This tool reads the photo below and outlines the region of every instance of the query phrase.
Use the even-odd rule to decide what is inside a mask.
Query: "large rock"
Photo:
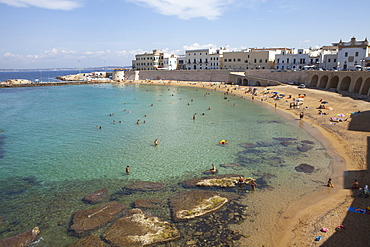
[[[165,189],[166,185],[163,183],[153,182],[145,181],[142,181],[127,185],[123,188],[129,191],[159,191]]]
[[[25,232],[12,237],[6,238],[4,239],[0,239],[0,246],[8,247],[18,247],[27,246],[33,242],[37,237],[40,233],[39,229],[40,228],[36,227],[31,230]]]
[[[108,244],[103,241],[99,238],[95,236],[89,236],[80,240],[75,244],[69,247],[105,247],[109,246]]]
[[[168,222],[164,221],[157,217],[154,217],[145,213],[139,209],[132,209],[123,217],[117,220],[102,236],[103,239],[113,246],[119,247],[138,246],[145,246],[152,245],[160,243],[172,241],[180,238],[180,234],[174,225]]]
[[[214,187],[229,188],[234,187],[238,185],[237,181],[239,180],[239,176],[237,176],[233,175],[235,176],[231,176],[221,177],[223,176],[212,178],[204,179],[196,183],[197,186],[202,187]],[[254,178],[244,178],[244,180],[246,184],[250,184],[253,179]]]
[[[126,209],[126,205],[113,201],[108,203],[101,206],[90,209],[77,211],[74,215],[72,221],[70,228],[70,231],[74,234],[80,237],[87,236],[90,232],[95,230],[105,225],[113,220],[118,217],[122,216],[122,212]]]
[[[101,202],[105,200],[109,197],[108,191],[109,190],[105,188],[103,189],[102,189],[93,193],[86,195],[83,199],[83,201],[87,203],[94,204]]]
[[[303,163],[301,164],[300,165],[295,167],[295,170],[299,172],[310,173],[314,172],[315,169],[314,166]]]
[[[225,174],[227,175],[210,176],[200,179],[190,179],[179,183],[182,187],[186,188],[203,187],[233,187],[236,185],[234,181],[239,179],[240,178],[238,177],[243,175],[233,174]]]
[[[189,191],[181,192],[176,194],[170,198],[170,204],[172,211],[172,216],[175,221],[186,220],[198,217],[217,210],[221,208],[224,204],[228,202],[227,198],[222,197],[216,193],[208,190],[196,190],[194,191]]]

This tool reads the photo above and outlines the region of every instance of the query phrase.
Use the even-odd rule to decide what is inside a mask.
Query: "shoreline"
[[[292,110],[283,103],[285,99],[278,101],[271,99],[261,102],[259,96],[252,99],[252,95],[245,93],[247,87],[236,87],[232,85],[215,85],[205,82],[200,83],[179,81],[175,82],[165,81],[154,82],[132,81],[123,84],[150,84],[184,86],[202,88],[220,91],[235,95],[273,109],[279,114],[291,121],[298,120],[303,128],[326,148],[326,152],[332,157],[331,176],[335,184],[335,188],[323,187],[301,198],[287,207],[279,217],[278,221],[271,224],[270,238],[267,244],[271,246],[305,246],[314,244],[316,236],[323,235],[322,244],[336,233],[334,229],[336,225],[341,225],[347,213],[347,209],[353,201],[352,191],[348,187],[352,181],[346,181],[345,172],[351,170],[366,170],[366,150],[358,151],[366,145],[366,131],[356,131],[355,137],[348,129],[350,121],[330,125],[329,118],[339,112],[352,109],[349,102],[355,101],[357,109],[362,112],[370,108],[369,102],[344,98],[336,93],[314,89],[300,89],[290,85],[269,86],[286,95],[308,94],[303,104],[311,109]],[[313,113],[319,103],[319,99],[324,98],[329,101],[334,103],[335,112],[330,112],[330,115],[323,116]],[[233,227],[244,234],[262,237],[261,233],[246,232],[245,224]],[[239,246],[257,244],[253,238],[242,238]],[[328,233],[322,234],[318,229],[325,227],[329,228],[329,224],[334,225]],[[306,112],[303,120],[299,120],[300,111]],[[362,140],[356,141],[357,136],[363,136]],[[265,87],[254,87],[262,90]],[[365,177],[361,173],[359,177]],[[337,125],[341,129],[336,129]],[[322,181],[324,185],[326,181]]]

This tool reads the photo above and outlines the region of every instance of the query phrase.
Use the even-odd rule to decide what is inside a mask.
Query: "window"
[[[269,62],[267,61],[269,60],[265,59],[265,63]]]
[[[237,60],[234,58],[233,61],[234,62]]]
[[[262,59],[261,60],[260,58],[259,63],[262,63]]]
[[[329,64],[331,61],[330,57],[328,60]]]
[[[254,59],[254,63],[257,63],[257,59]]]
[[[233,60],[231,59],[227,60],[230,62]]]
[[[334,62],[336,62],[336,59],[334,59]]]
[[[227,62],[227,59],[224,59],[224,62]]]
[[[293,64],[296,64],[296,59],[293,59]]]
[[[345,57],[348,57],[348,52],[345,52]]]
[[[239,58],[236,60],[239,62],[242,60]]]
[[[358,57],[359,53],[357,52],[356,51],[355,56]]]
[[[289,63],[289,58],[287,58],[287,63]]]
[[[200,59],[200,63],[202,63],[202,59]]]

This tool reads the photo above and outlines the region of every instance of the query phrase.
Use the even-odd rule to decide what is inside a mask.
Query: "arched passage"
[[[366,80],[363,85],[361,92],[362,95],[367,95],[369,94],[370,82],[370,78],[366,79]]]
[[[243,84],[241,85],[248,85],[249,82],[248,79],[243,79]]]
[[[311,80],[310,87],[317,87],[318,79],[318,75],[314,75]]]
[[[328,77],[327,75],[323,75],[325,76],[321,77],[319,84],[319,86],[317,87],[322,88],[326,88],[328,81]]]
[[[348,76],[347,76],[343,78],[340,84],[339,91],[349,91],[350,84],[351,82],[351,78]]]
[[[256,81],[255,86],[261,86],[261,82],[260,81]]]
[[[358,78],[354,86],[353,91],[355,93],[359,93],[360,91],[361,86],[362,82],[362,78],[360,78],[362,77]]]
[[[338,86],[339,78],[338,76],[335,76],[330,79],[330,80],[327,88],[330,89],[335,88],[335,90]]]
[[[241,85],[242,83],[242,79],[241,78],[237,78],[237,85]]]

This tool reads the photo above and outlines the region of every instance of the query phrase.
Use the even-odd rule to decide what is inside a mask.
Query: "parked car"
[[[300,84],[299,83],[298,88],[305,88],[306,87],[305,84]]]

